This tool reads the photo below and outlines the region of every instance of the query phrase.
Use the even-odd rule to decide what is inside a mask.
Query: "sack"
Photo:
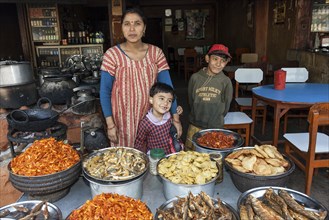
[[[177,131],[174,125],[171,125],[170,132],[170,139],[171,153],[174,153],[184,150],[184,145],[181,139],[179,138],[177,138]]]

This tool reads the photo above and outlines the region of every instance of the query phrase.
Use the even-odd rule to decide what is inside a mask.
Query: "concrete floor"
[[[322,203],[325,207],[329,208],[329,168],[322,168],[318,170],[318,174],[313,177],[313,181],[311,189],[311,197],[317,200]],[[177,76],[176,74],[172,74],[172,77],[178,102],[178,104],[182,106],[184,110],[183,114],[181,118],[183,128],[183,132],[182,139],[185,143],[186,134],[188,125],[188,121],[189,109],[187,97],[187,87],[188,83],[184,81],[184,76]],[[295,170],[292,174],[288,183],[287,187],[304,193],[305,181],[305,173],[296,166]],[[261,134],[261,121],[257,122],[255,129],[255,135],[259,140],[263,141],[272,139],[272,120],[273,110],[268,106],[268,112],[266,124],[266,130],[264,135]],[[306,119],[301,119],[291,118],[288,123],[287,130],[289,132],[303,132],[307,131],[307,124]],[[283,144],[279,144],[278,148],[280,152],[283,152]],[[281,122],[281,126],[280,139],[284,140],[283,139],[282,135],[282,128],[283,122]],[[235,108],[232,101],[232,103],[231,109]],[[328,132],[328,129],[325,131]]]

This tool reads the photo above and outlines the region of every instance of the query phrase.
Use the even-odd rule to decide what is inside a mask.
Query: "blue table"
[[[273,139],[272,144],[276,147],[278,143],[279,129],[280,118],[288,112],[291,109],[307,108],[318,102],[329,102],[329,84],[311,83],[287,83],[286,88],[282,90],[278,90],[274,89],[274,85],[266,85],[257,87],[252,89],[253,96],[252,107],[252,118],[255,122],[256,113],[256,109],[255,107],[258,100],[260,100],[266,103],[274,108],[273,123]],[[254,133],[254,123],[252,123],[251,134],[253,137]]]

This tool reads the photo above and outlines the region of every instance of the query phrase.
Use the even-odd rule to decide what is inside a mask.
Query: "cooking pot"
[[[30,105],[36,103],[37,99],[37,91],[34,77],[31,65],[29,62],[23,61],[25,62],[9,61],[1,61],[0,64],[0,108],[18,108],[25,105]]]
[[[83,136],[84,140],[83,139],[84,147],[88,150],[86,151],[92,152],[92,151],[110,147],[109,146],[109,144],[107,136],[103,128],[85,128],[83,132]]]
[[[51,110],[52,104],[50,100],[44,97],[38,100],[37,104],[37,108],[32,109],[20,110],[14,110],[10,112],[7,116],[7,118],[8,124],[11,129],[15,129],[21,131],[42,131],[46,129],[55,125],[59,117],[59,113],[53,110]],[[48,103],[48,108],[42,108],[41,105],[45,99]]]
[[[55,67],[51,68],[44,68],[40,69],[38,74],[39,82],[39,86],[40,86],[44,83],[44,79],[43,79],[44,77],[57,76],[61,74],[61,72],[59,68],[58,67]]]
[[[43,97],[38,100],[37,104],[37,108],[32,109],[20,110],[14,110],[7,115],[8,124],[11,129],[15,129],[21,131],[43,131],[48,128],[56,124],[60,114],[76,106],[83,104],[85,102],[80,102],[65,109],[59,112],[55,111],[51,109],[52,105],[51,100],[45,97]],[[41,105],[44,101],[48,102],[48,108],[42,108]]]
[[[82,87],[77,87],[73,89],[74,94],[71,99],[71,101],[72,105],[76,105],[77,103],[84,102],[84,105],[77,105],[76,107],[72,107],[72,112],[79,115],[85,115],[92,114],[96,112],[96,99],[94,95],[93,94],[97,90],[93,87],[87,86],[80,86]]]
[[[57,76],[47,76],[43,77],[44,81],[44,82],[39,89],[39,94],[41,97],[45,97],[49,98],[52,102],[54,104],[69,104],[73,95],[73,91],[72,89],[76,87],[76,83],[72,80],[72,74],[61,74]]]

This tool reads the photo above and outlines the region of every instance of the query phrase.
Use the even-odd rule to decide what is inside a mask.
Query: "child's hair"
[[[150,97],[152,97],[156,94],[161,93],[171,93],[174,99],[175,99],[175,95],[174,90],[170,85],[164,83],[158,82],[157,82],[151,87],[150,92]]]

